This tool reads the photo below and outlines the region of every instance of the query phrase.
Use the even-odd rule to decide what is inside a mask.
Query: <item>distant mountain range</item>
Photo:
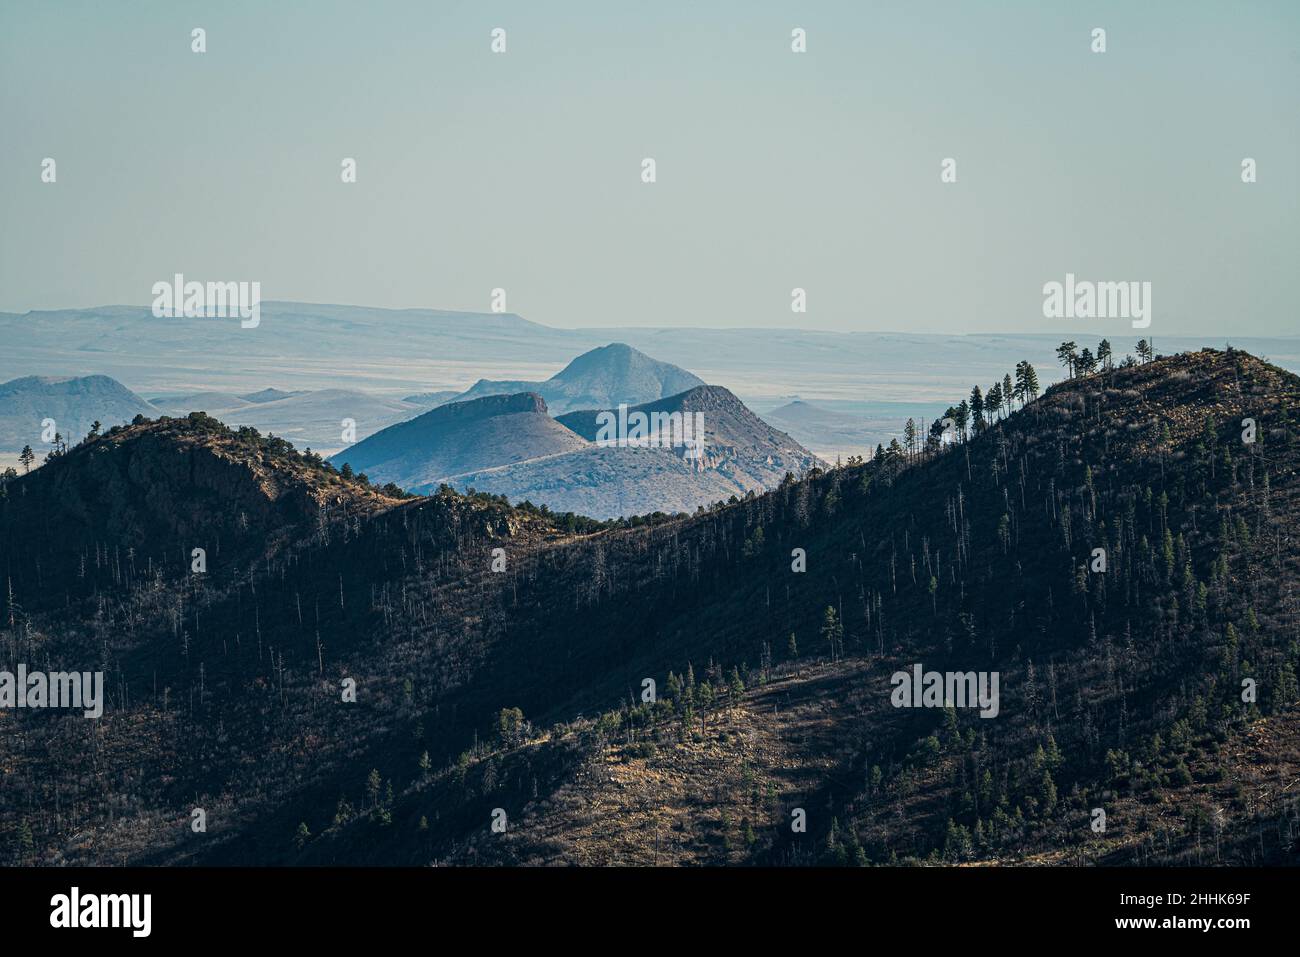
[[[725,388],[705,385],[695,375],[618,342],[578,356],[551,379],[538,383],[481,380],[474,388],[412,419],[388,427],[335,454],[330,461],[376,480],[425,494],[445,483],[459,489],[471,488],[597,518],[684,511],[776,486],[787,473],[798,475],[821,463],[795,440],[767,425]],[[688,459],[685,448],[603,447],[597,443],[600,411],[616,413],[621,404],[628,414],[702,415],[706,439],[700,456]],[[549,397],[566,406],[595,400],[598,407],[575,410],[554,418]],[[522,386],[512,395],[496,391]],[[684,386],[666,397],[662,392]]]
[[[54,416],[69,444],[81,440],[97,419],[105,428],[130,421],[135,415],[184,417],[200,411],[233,428],[248,426],[325,454],[342,447],[332,460],[374,480],[425,493],[445,482],[458,489],[472,488],[596,518],[683,511],[774,487],[787,474],[800,475],[823,462],[790,435],[772,428],[724,387],[706,385],[690,372],[652,358],[622,343],[613,343],[580,355],[549,379],[538,383],[480,380],[472,389],[449,398],[444,391],[391,400],[348,389],[290,390],[267,388],[241,394],[214,390],[144,399],[107,376],[60,380],[31,377],[9,383],[0,390],[0,423],[10,423],[0,434],[0,449],[38,443],[41,420]],[[597,420],[603,410],[616,414],[621,405],[632,415],[701,416],[705,431],[701,454],[688,459],[685,448],[600,447]],[[555,419],[547,395],[569,411]],[[517,385],[536,387],[508,394],[495,391]]]
[[[292,393],[268,388],[255,393],[238,396],[223,393],[207,392],[171,399],[156,399],[153,404],[167,414],[176,416],[200,410],[233,427],[247,426],[291,440],[299,449],[311,448],[320,451],[331,451],[346,444],[343,434],[345,419],[355,423],[356,438],[362,438],[388,426],[419,414],[423,407],[403,400],[378,397],[354,389],[325,389]]]
[[[444,483],[458,489],[474,489],[600,519],[656,512],[690,512],[703,505],[775,487],[787,473],[799,475],[823,463],[787,435],[770,428],[725,388],[706,385],[663,399],[630,407],[626,413],[701,414],[706,436],[701,454],[692,459],[684,446],[660,448],[598,446],[597,410],[584,410],[551,419],[545,401],[534,392],[453,402],[383,431],[335,455],[331,461],[339,468],[346,464],[378,483],[392,482],[410,491],[427,493]]]
[[[147,400],[109,376],[94,375],[62,378],[30,376],[0,384],[0,452],[18,451],[26,444],[39,453],[49,447],[42,437],[42,422],[51,418],[66,443],[82,440],[97,420],[104,429],[131,421],[136,415],[179,417],[202,411],[233,427],[250,426],[292,441],[297,447],[330,450],[344,446],[343,420],[354,420],[358,438],[420,413],[422,406],[400,400],[380,398],[354,390],[334,389],[291,391],[269,388],[241,395],[211,391]]]
[[[860,401],[888,409],[899,403],[938,403],[933,416],[978,382],[985,387],[1009,371],[1003,362],[1008,354],[1033,362],[1045,386],[1062,373],[1053,351],[1063,338],[1095,341],[1106,334],[1119,354],[1131,351],[1138,336],[1127,324],[1063,323],[1040,334],[927,335],[904,332],[839,332],[806,328],[720,328],[707,316],[692,326],[628,328],[613,315],[604,328],[565,329],[526,320],[519,315],[302,303],[267,300],[256,330],[208,318],[154,318],[147,306],[115,306],[0,314],[0,378],[37,374],[60,375],[90,371],[112,376],[143,395],[184,393],[200,387],[240,396],[271,383],[288,390],[347,388],[394,397],[467,388],[479,380],[541,384],[581,353],[616,341],[689,370],[707,382],[724,384],[756,411],[777,406],[796,394],[813,403]],[[1232,344],[1300,372],[1300,337],[1232,338]],[[1227,343],[1169,335],[1153,328],[1157,352],[1170,353]],[[874,422],[860,447],[871,447],[897,433],[903,419],[889,415],[889,427]],[[537,391],[560,413],[574,409],[537,388],[521,387],[506,392]],[[871,324],[905,326],[906,318],[872,317]],[[613,404],[602,400],[583,403],[592,408]]]

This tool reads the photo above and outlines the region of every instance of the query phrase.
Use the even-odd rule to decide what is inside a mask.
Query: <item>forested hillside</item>
[[[866,462],[787,479],[779,489],[683,518],[597,523],[450,492],[405,499],[244,430],[236,434],[203,417],[138,424],[91,439],[31,475],[7,481],[0,504],[0,567],[7,579],[0,643],[4,664],[105,670],[113,695],[102,720],[0,711],[0,851],[21,862],[490,863],[1295,862],[1297,851],[1297,551],[1297,378],[1244,353],[1205,351],[1122,368],[1086,369],[1019,408],[1000,400]],[[927,670],[998,672],[1002,698],[995,718],[967,708],[894,708],[890,675],[919,663]],[[206,571],[192,571],[191,548],[207,548]],[[194,808],[204,809],[206,832],[191,828]]]

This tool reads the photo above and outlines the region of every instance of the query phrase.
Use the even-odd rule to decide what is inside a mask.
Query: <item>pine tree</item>
[[[1276,680],[1272,684],[1273,709],[1275,713],[1300,698],[1300,683],[1298,683],[1294,667],[1289,663],[1285,663],[1278,670]]]
[[[670,671],[667,683],[667,696],[669,700],[675,703],[681,700],[682,694],[682,684],[680,679],[675,673]]]
[[[1054,771],[1058,769],[1064,761],[1063,756],[1055,740],[1053,735],[1049,733],[1047,739],[1047,744],[1045,752],[1045,766],[1050,770]]]
[[[1084,347],[1077,360],[1077,368],[1080,376],[1085,376],[1089,375],[1094,371],[1096,366],[1096,362],[1090,349]]]
[[[842,653],[842,643],[843,629],[834,607],[828,605],[825,610],[821,632],[821,637],[829,643],[832,660],[837,660]]]
[[[976,434],[982,433],[986,425],[984,417],[985,405],[984,398],[978,385],[972,388],[969,401],[972,420],[972,428]]]
[[[1016,380],[1015,393],[1016,397],[1021,399],[1022,406],[1037,397],[1039,390],[1039,383],[1033,366],[1027,360],[1023,360],[1016,365]]]
[[[945,843],[944,852],[948,859],[955,861],[962,861],[969,857],[973,850],[970,832],[963,826],[949,819],[945,831]]]
[[[1051,815],[1056,808],[1057,798],[1057,790],[1050,771],[1044,769],[1038,792],[1039,805],[1043,816]]]
[[[986,403],[989,410],[990,419],[1000,414],[1003,401],[1001,385],[999,382],[995,382],[988,391],[986,399]]]
[[[1077,360],[1077,344],[1073,341],[1065,341],[1057,348],[1056,353],[1059,361],[1067,370],[1067,378],[1074,378]]]

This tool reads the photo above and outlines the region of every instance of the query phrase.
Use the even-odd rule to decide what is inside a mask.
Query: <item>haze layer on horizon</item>
[[[1073,333],[1068,324],[1043,318],[1042,285],[1071,273],[1091,280],[1151,282],[1153,336],[1274,336],[1295,333],[1300,227],[1295,170],[1300,169],[1300,6],[1283,0],[1239,5],[1173,2],[1089,5],[926,3],[713,4],[477,3],[293,4],[142,2],[127,5],[9,2],[0,7],[0,182],[0,309],[18,311],[148,302],[152,285],[179,272],[193,279],[259,281],[265,299],[486,311],[494,288],[506,289],[508,310],[553,327],[774,327],[857,331]],[[791,288],[807,290],[808,313],[791,314]],[[807,30],[807,53],[791,53],[791,29]],[[343,158],[357,160],[357,183],[340,182]],[[956,159],[957,182],[940,182],[941,161]],[[491,52],[491,30],[506,29],[507,52]],[[1241,182],[1243,158],[1257,161],[1257,182]],[[57,160],[57,182],[41,182],[44,158]],[[206,30],[207,52],[191,52],[193,28]],[[657,182],[642,183],[643,158],[655,158]],[[1091,51],[1095,27],[1106,29],[1106,53]]]

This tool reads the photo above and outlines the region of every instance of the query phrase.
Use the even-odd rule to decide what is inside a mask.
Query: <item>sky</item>
[[[716,326],[953,333],[1057,331],[1062,320],[1043,317],[1043,284],[1066,277],[1152,283],[1152,335],[1295,335],[1300,294],[1300,2],[930,2],[489,2],[88,2],[0,0],[0,311],[150,303],[152,285],[181,271],[188,279],[260,281],[263,299],[488,311],[493,288],[505,288],[507,310],[552,326]],[[807,30],[807,53],[790,52],[793,28]],[[344,157],[357,160],[357,183],[340,182]],[[1257,161],[1257,183],[1241,182],[1242,158]],[[507,53],[491,53],[491,30],[506,30]],[[807,313],[791,313],[793,288],[806,289]],[[207,52],[191,52],[192,28],[206,29]],[[955,158],[957,182],[940,182],[940,163]],[[641,182],[643,158],[655,158],[657,182]],[[1106,53],[1091,51],[1093,28],[1106,29]],[[44,158],[56,160],[57,182],[41,182]]]

